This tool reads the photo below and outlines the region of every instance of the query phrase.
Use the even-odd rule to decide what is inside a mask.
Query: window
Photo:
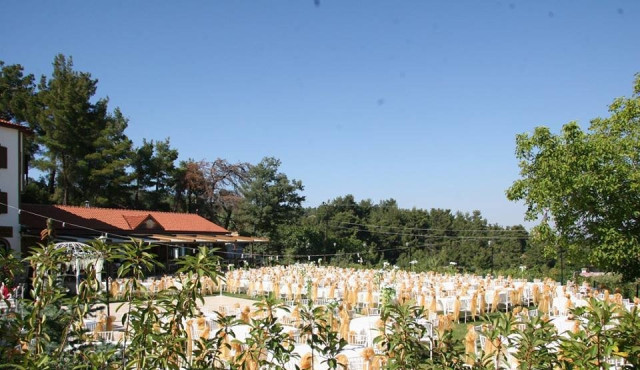
[[[4,251],[2,252],[7,252],[11,250],[10,244],[6,239],[0,238],[0,250]]]
[[[8,156],[7,147],[1,146],[0,147],[0,168],[5,168],[5,170],[8,166]]]
[[[0,192],[0,214],[4,214],[8,213],[8,193],[6,192]]]

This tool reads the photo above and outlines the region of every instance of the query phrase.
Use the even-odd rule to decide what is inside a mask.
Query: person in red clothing
[[[9,288],[3,283],[2,284],[0,288],[0,294],[1,294],[3,299],[8,299],[11,297]]]

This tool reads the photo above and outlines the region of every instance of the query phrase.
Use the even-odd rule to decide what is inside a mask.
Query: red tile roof
[[[29,134],[33,133],[31,129],[28,127],[8,121],[1,119],[0,120],[0,127],[3,127],[10,128],[25,132],[25,133]]]
[[[46,227],[46,218],[51,218],[60,222],[55,222],[55,228],[59,229],[64,226],[60,223],[65,222],[64,228],[69,231],[88,228],[104,232],[121,233],[142,232],[147,231],[146,222],[150,218],[155,226],[151,229],[155,232],[161,231],[175,233],[203,233],[228,234],[227,230],[195,214],[137,210],[50,205],[23,204],[21,208],[25,211],[20,214],[20,223],[30,229],[41,230]]]

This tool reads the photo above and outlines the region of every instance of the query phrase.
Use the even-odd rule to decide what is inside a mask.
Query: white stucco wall
[[[19,204],[20,183],[21,171],[20,167],[21,159],[20,146],[21,135],[20,131],[16,129],[0,126],[0,145],[7,148],[7,169],[0,168],[0,191],[8,193],[8,205],[18,208]],[[9,226],[13,228],[13,236],[10,238],[2,238],[9,242],[12,248],[16,251],[20,252],[20,236],[19,215],[15,208],[9,207],[8,213],[0,214],[0,226]]]

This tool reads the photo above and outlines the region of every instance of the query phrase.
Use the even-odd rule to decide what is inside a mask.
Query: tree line
[[[628,281],[640,275],[638,202],[640,149],[640,78],[636,79],[633,97],[616,99],[611,106],[612,117],[594,120],[586,133],[575,123],[566,124],[560,136],[543,127],[517,137],[516,157],[520,160],[521,176],[506,192],[508,199],[526,202],[528,219],[540,221],[530,234],[522,225],[506,226],[491,224],[477,211],[465,213],[441,209],[401,209],[392,198],[375,203],[370,200],[357,200],[351,195],[339,196],[316,207],[304,208],[303,184],[281,172],[279,159],[268,157],[256,164],[244,162],[232,163],[225,159],[178,161],[179,151],[171,146],[170,139],[144,139],[137,148],[125,134],[129,121],[119,108],[109,109],[107,98],[95,98],[98,81],[88,73],[74,70],[72,57],[56,55],[51,76],[36,77],[26,73],[20,64],[6,65],[0,60],[0,119],[26,123],[34,132],[27,146],[29,168],[38,170],[41,176],[30,180],[22,198],[24,202],[81,205],[88,201],[92,206],[159,210],[196,213],[226,228],[246,235],[265,236],[271,240],[268,246],[258,247],[252,252],[282,256],[288,261],[322,259],[344,264],[379,265],[386,262],[409,268],[447,268],[476,272],[506,271],[515,274],[558,272],[559,264],[569,272],[587,266],[623,273]]]
[[[286,256],[288,262],[312,258],[346,264],[380,264],[385,261],[407,267],[416,265],[433,268],[447,266],[453,261],[460,268],[474,270],[502,269],[536,262],[526,252],[529,248],[527,231],[521,226],[506,228],[489,224],[477,210],[471,214],[453,213],[448,210],[400,209],[392,198],[375,204],[370,200],[356,201],[352,195],[338,197],[317,207],[304,208],[303,182],[290,179],[279,170],[280,160],[269,157],[254,165],[246,162],[231,163],[224,159],[178,161],[179,150],[171,146],[170,139],[156,140],[144,138],[137,148],[125,134],[129,121],[118,107],[110,111],[107,98],[95,98],[99,82],[88,73],[74,70],[72,57],[56,55],[51,76],[41,76],[37,84],[35,76],[26,73],[21,65],[6,65],[0,61],[0,119],[26,123],[34,132],[28,143],[29,166],[42,175],[30,180],[22,198],[24,202],[81,205],[88,201],[92,206],[159,210],[196,213],[224,227],[248,235],[265,236],[272,240],[267,247],[256,247],[255,253]]]

